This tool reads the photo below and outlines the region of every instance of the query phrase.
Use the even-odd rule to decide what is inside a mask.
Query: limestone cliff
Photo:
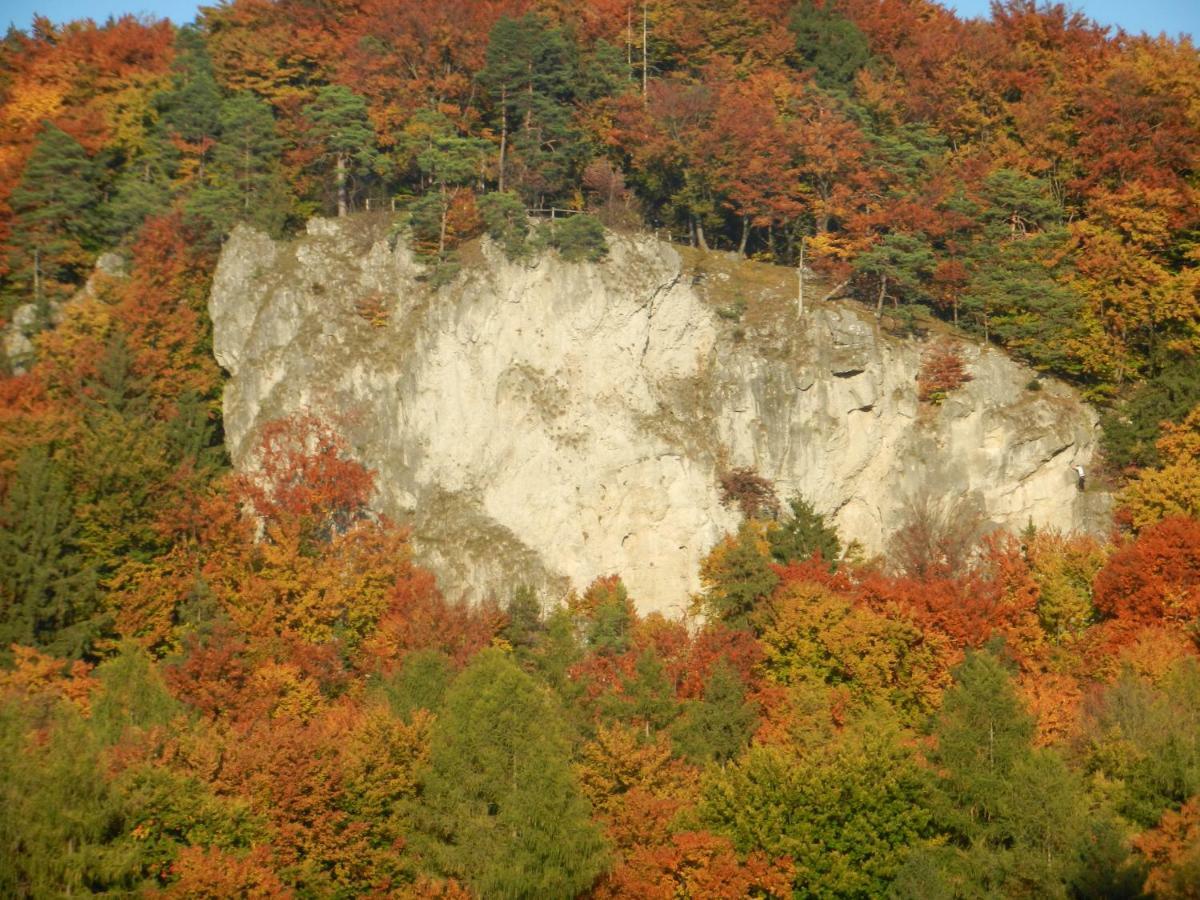
[[[462,271],[450,285],[432,290],[404,242],[389,241],[385,219],[311,221],[307,234],[285,244],[243,227],[234,232],[223,251],[210,300],[216,359],[232,375],[224,397],[226,438],[235,463],[244,464],[258,427],[270,419],[308,408],[338,424],[363,462],[379,471],[377,508],[413,525],[419,551],[451,594],[507,593],[513,584],[527,582],[554,593],[618,572],[643,609],[679,609],[697,586],[697,562],[737,518],[718,503],[717,475],[722,468],[750,465],[775,482],[782,498],[799,492],[832,517],[842,534],[878,552],[917,498],[934,497],[971,505],[993,523],[1018,529],[1028,522],[1070,530],[1091,527],[1102,518],[1106,497],[1077,491],[1071,464],[1089,464],[1096,442],[1096,418],[1068,387],[1045,379],[1031,391],[1032,373],[993,349],[963,344],[973,379],[937,408],[917,402],[915,377],[924,344],[883,334],[870,312],[842,303],[810,305],[801,321],[793,305],[794,275],[779,269],[676,249],[647,237],[610,237],[611,257],[602,264],[569,264],[549,255],[529,264],[512,263],[486,241],[470,249]]]

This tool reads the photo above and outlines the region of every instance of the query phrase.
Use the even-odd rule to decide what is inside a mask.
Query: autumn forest
[[[0,44],[0,896],[47,897],[86,892],[173,897],[957,897],[1196,898],[1200,875],[1200,52],[1188,41],[1116,33],[1058,5],[997,1],[988,20],[964,21],[929,0],[233,0],[205,9],[191,25],[135,18],[11,29]],[[511,256],[602,261],[608,233],[648,229],[673,242],[810,271],[824,293],[868,306],[897,334],[953,329],[1074,386],[1099,412],[1104,444],[1088,485],[1115,493],[1115,519],[1104,537],[1030,528],[978,537],[951,517],[917,516],[875,557],[845,538],[810,504],[746,468],[726,472],[718,488],[742,523],[707,553],[687,617],[641,615],[616,571],[558,601],[519,583],[483,602],[461,603],[415,560],[409,531],[370,510],[376,480],[332,423],[296,415],[261,430],[253,474],[233,469],[225,451],[207,297],[221,243],[240,222],[283,237],[317,216],[387,216],[436,286],[453,280],[471,243],[487,236]],[[922,399],[933,404],[963,376],[952,358],[926,374]]]

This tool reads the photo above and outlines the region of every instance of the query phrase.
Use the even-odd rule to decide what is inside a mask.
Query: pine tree
[[[248,93],[240,93],[224,101],[220,109],[220,137],[212,151],[212,160],[202,184],[196,191],[189,205],[190,211],[206,221],[215,235],[226,235],[236,222],[246,222],[272,235],[280,233],[289,210],[289,196],[280,173],[280,157],[283,144],[276,131],[275,119],[268,104]]]
[[[498,649],[483,650],[453,683],[433,734],[421,808],[416,812],[424,821],[428,854],[444,874],[464,880],[479,896],[503,898],[570,897],[586,889],[600,872],[604,861],[604,845],[569,766],[569,749],[560,712],[550,695]]]
[[[857,26],[838,12],[836,3],[831,0],[819,5],[811,0],[803,0],[792,12],[788,27],[796,37],[796,52],[800,62],[804,67],[813,69],[817,83],[827,89],[848,91],[852,86],[857,72],[869,63],[871,57],[868,39]]]
[[[321,149],[321,159],[332,162],[338,217],[344,216],[349,212],[350,196],[350,180],[355,170],[367,169],[379,163],[379,155],[375,148],[375,137],[367,116],[367,106],[363,98],[342,85],[327,85],[320,89],[315,100],[304,108],[304,114],[313,124],[314,137]]]
[[[170,204],[173,192],[172,183],[178,173],[179,153],[161,127],[155,126],[150,129],[145,142],[137,156],[127,161],[123,170],[115,182],[113,195],[105,207],[102,217],[105,223],[105,233],[109,240],[115,242],[136,231],[147,217],[165,212]]]
[[[583,77],[578,46],[563,29],[551,27],[537,14],[529,13],[519,19],[499,18],[489,37],[486,64],[478,77],[492,96],[501,140],[498,164],[499,190],[519,188],[527,201],[537,206],[566,192],[571,175],[579,173],[588,152],[585,138],[574,122],[574,109],[591,81],[594,92],[606,93],[610,86],[597,65],[591,79]]]

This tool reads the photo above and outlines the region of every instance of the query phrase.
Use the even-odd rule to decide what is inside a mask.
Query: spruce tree
[[[479,896],[501,898],[572,897],[589,887],[604,866],[605,850],[599,831],[589,818],[589,807],[572,774],[561,712],[551,696],[499,649],[483,650],[452,684],[433,734],[422,802],[416,814],[423,820],[427,855],[441,873],[465,881]]]
[[[722,658],[713,668],[706,682],[702,699],[689,702],[674,729],[674,742],[678,752],[697,763],[715,762],[722,765],[738,756],[747,745],[758,721],[756,706],[746,698],[745,686],[737,672]]]
[[[101,199],[95,166],[80,143],[52,123],[46,122],[40,134],[20,183],[9,200],[13,215],[10,265],[22,299],[37,302],[67,293],[82,281],[91,265],[93,252],[96,248],[96,211]]]
[[[777,527],[766,534],[774,561],[784,564],[807,561],[816,553],[833,569],[841,555],[841,545],[836,530],[827,525],[823,517],[803,497],[797,496],[789,501],[791,516]]]
[[[46,448],[34,448],[23,457],[9,483],[8,492],[0,506],[0,645],[5,651],[12,643],[37,646],[58,654],[77,656],[85,652],[99,629],[100,606],[95,576],[78,547],[79,530],[67,481]]]

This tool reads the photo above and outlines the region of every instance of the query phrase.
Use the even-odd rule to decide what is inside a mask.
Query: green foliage
[[[1102,444],[1107,462],[1121,470],[1130,466],[1149,467],[1159,464],[1160,458],[1156,445],[1162,421],[1180,423],[1191,410],[1200,405],[1200,369],[1195,358],[1189,355],[1171,355],[1150,377],[1133,388],[1125,398],[1117,403],[1102,416],[1103,434]]]
[[[921,235],[893,231],[885,236],[868,250],[856,257],[854,264],[855,273],[861,276],[868,276],[871,283],[869,290],[879,290],[878,286],[884,286],[886,296],[894,298],[900,297],[910,302],[920,301],[927,297],[927,285],[935,264],[935,258],[927,240]]]
[[[184,711],[179,703],[170,695],[159,671],[153,661],[139,645],[128,640],[120,646],[119,652],[99,665],[94,673],[102,688],[93,704],[90,724],[97,737],[105,744],[115,743],[130,729],[145,729],[155,726],[165,726]]]
[[[220,128],[221,94],[214,75],[212,61],[206,48],[203,34],[198,27],[190,25],[180,28],[176,38],[176,55],[173,65],[172,88],[156,97],[156,106],[166,129],[188,144],[200,146],[216,138]]]
[[[857,723],[832,741],[818,743],[800,759],[787,750],[755,746],[735,765],[709,774],[704,783],[700,813],[705,825],[730,837],[742,854],[762,849],[770,856],[788,855],[796,865],[796,895],[826,897],[875,897],[885,895],[911,849],[925,844],[934,832],[927,803],[931,779],[905,744],[903,734],[883,716],[872,716]]]
[[[1146,828],[1156,823],[1167,808],[1176,808],[1200,790],[1200,666],[1190,659],[1177,662],[1159,687],[1125,670],[1105,694],[1089,730],[1089,767],[1118,782],[1117,811]]]
[[[447,691],[454,677],[454,670],[450,658],[437,649],[421,649],[408,654],[397,672],[381,680],[379,687],[394,714],[406,720],[410,719],[415,711],[423,709],[435,712],[440,711]]]
[[[737,672],[722,658],[712,669],[705,682],[703,698],[686,702],[682,714],[671,731],[676,752],[694,762],[724,764],[739,755],[749,742],[758,721],[757,707],[755,703],[747,699],[745,686]]]
[[[63,295],[81,282],[89,271],[97,245],[97,212],[101,199],[97,166],[75,139],[53,124],[45,123],[20,181],[8,200],[13,215],[9,277],[19,286],[21,297],[28,301]]]
[[[934,732],[938,746],[936,760],[947,772],[942,788],[953,807],[947,812],[955,828],[970,839],[982,834],[999,816],[1016,767],[1030,752],[1034,724],[1021,705],[1014,691],[1008,674],[998,659],[987,652],[973,652],[955,671],[955,685],[946,692]]]
[[[539,230],[539,236],[549,246],[557,250],[567,262],[600,261],[608,256],[608,247],[603,226],[597,218],[587,214],[579,213],[544,224]]]
[[[836,2],[832,0],[819,4],[810,0],[803,0],[793,9],[788,25],[795,37],[797,61],[802,67],[813,69],[817,83],[828,90],[850,90],[859,70],[868,64],[871,59],[870,48],[866,37],[860,29],[838,11]]]
[[[313,102],[304,108],[304,115],[313,123],[312,136],[321,149],[322,159],[331,165],[339,215],[347,213],[350,199],[349,181],[353,172],[367,172],[380,165],[381,159],[370,123],[366,104],[363,98],[342,85],[327,85],[319,89]]]
[[[516,185],[529,205],[540,206],[565,194],[572,177],[577,177],[587,159],[588,141],[575,122],[574,104],[592,98],[592,92],[608,93],[614,80],[605,76],[604,54],[597,59],[602,65],[585,65],[575,41],[565,29],[551,26],[534,12],[517,19],[499,17],[489,36],[486,63],[478,78],[488,91],[494,103],[493,124],[497,132],[505,132],[508,152],[500,162],[500,188]]]
[[[614,580],[611,588],[604,582],[599,582],[590,587],[586,598],[595,601],[588,614],[584,626],[587,644],[596,653],[611,655],[623,653],[629,648],[633,621],[633,612],[626,588],[620,580]]]
[[[478,199],[478,207],[488,234],[502,249],[509,259],[516,260],[527,256],[530,250],[527,240],[530,228],[529,220],[524,205],[516,194],[507,192],[489,192]]]
[[[64,472],[45,448],[34,448],[20,460],[0,509],[0,646],[6,650],[13,643],[39,647],[60,655],[79,656],[86,652],[103,623],[95,572],[80,547],[80,528]]]
[[[649,738],[651,734],[669,728],[682,711],[680,703],[676,700],[673,687],[668,679],[664,665],[652,649],[648,648],[639,653],[632,676],[621,678],[621,691],[606,696],[601,705],[607,716],[642,727],[644,737]]]
[[[698,608],[705,616],[722,621],[736,628],[748,627],[755,611],[763,599],[769,596],[779,583],[779,576],[771,569],[768,545],[762,535],[762,529],[752,521],[742,523],[736,536],[729,536],[710,553],[701,565],[701,575],[704,591],[698,599]]]
[[[939,891],[953,890],[954,895],[1027,892],[1037,895],[1061,893],[1063,884],[1072,875],[1085,840],[1083,795],[1079,780],[1055,751],[1032,748],[1033,722],[1020,705],[1003,665],[988,652],[971,653],[955,673],[956,685],[947,691],[934,731],[938,747],[933,761],[943,770],[934,806],[936,820],[953,835],[956,852],[936,851]],[[900,882],[906,888],[898,893],[908,897],[916,885],[912,873],[931,863],[930,857],[917,858]]]
[[[103,209],[100,217],[108,240],[118,242],[129,235],[135,234],[143,221],[149,216],[164,214],[169,208],[174,192],[172,181],[177,175],[180,154],[161,129],[154,129],[137,155],[128,160],[125,168],[115,180],[112,196]]]
[[[434,729],[422,803],[416,814],[423,823],[428,856],[442,873],[461,879],[483,897],[571,897],[587,888],[603,868],[605,847],[569,766],[569,750],[561,714],[551,696],[498,649],[482,650],[452,685]]]
[[[522,585],[515,590],[504,610],[509,619],[501,634],[519,655],[527,655],[538,643],[543,630],[541,601],[536,591],[527,585]]]
[[[534,670],[541,680],[553,690],[563,708],[570,714],[578,714],[581,710],[577,702],[582,692],[580,683],[570,675],[570,669],[583,657],[583,648],[580,643],[575,617],[565,605],[558,605],[545,615],[545,631],[532,655]]]
[[[812,505],[798,494],[789,501],[790,517],[785,519],[776,527],[768,530],[767,535],[771,556],[776,562],[783,564],[806,561],[817,553],[833,570],[841,557],[841,544],[835,529],[827,524],[823,516],[817,513]]]
[[[126,824],[120,796],[101,772],[98,745],[78,711],[63,706],[54,711],[41,742],[34,735],[36,725],[15,702],[0,702],[0,840],[0,894],[9,897],[63,896],[74,893],[131,890],[141,881],[136,846],[123,834]]]
[[[1063,372],[1079,371],[1072,346],[1081,336],[1083,300],[1072,289],[1063,285],[1065,250],[1070,235],[1062,224],[1065,213],[1042,181],[1008,170],[1000,170],[985,179],[982,206],[974,211],[982,224],[968,256],[971,275],[959,303],[965,316],[959,321],[976,332],[1000,338],[1008,348],[1041,367]]]
[[[1069,883],[1070,895],[1081,900],[1092,898],[1111,898],[1115,900],[1149,900],[1149,896],[1143,890],[1149,868],[1145,861],[1131,853],[1122,825],[1111,818],[1100,818],[1090,823],[1082,843],[1079,861]]]
[[[272,235],[280,234],[290,207],[290,199],[280,171],[283,144],[276,131],[276,124],[270,105],[248,93],[241,93],[221,102],[219,121],[220,137],[212,151],[212,161],[189,203],[189,210],[207,223],[209,233],[215,238],[225,236],[237,222],[245,222]]]

